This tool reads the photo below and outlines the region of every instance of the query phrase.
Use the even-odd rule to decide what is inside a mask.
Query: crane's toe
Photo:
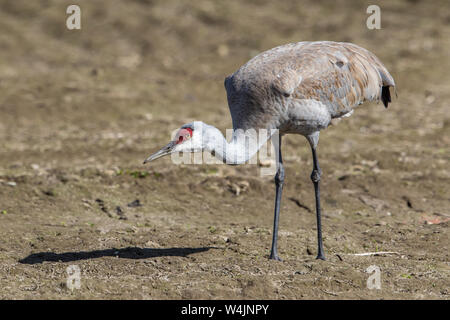
[[[269,259],[278,261],[282,262],[283,260],[276,254],[271,254],[269,258]]]
[[[318,259],[325,261],[326,259],[324,255],[322,254],[320,254],[315,258]]]

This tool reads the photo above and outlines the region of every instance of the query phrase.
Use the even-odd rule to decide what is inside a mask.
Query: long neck
[[[229,143],[227,141],[221,132],[217,128],[210,126],[207,133],[208,139],[206,143],[206,149],[214,153],[216,157],[225,163],[232,165],[242,164],[250,160],[267,141],[270,137],[270,135],[264,132],[259,132],[256,130],[248,130],[244,132],[243,130],[234,130]]]

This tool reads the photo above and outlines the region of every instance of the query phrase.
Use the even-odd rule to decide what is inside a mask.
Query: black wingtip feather
[[[383,86],[382,89],[382,93],[381,98],[383,103],[386,109],[388,107],[388,103],[391,102],[391,97],[390,93],[389,86]]]

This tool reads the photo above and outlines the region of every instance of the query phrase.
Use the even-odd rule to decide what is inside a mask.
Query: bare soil
[[[366,25],[368,1],[205,1],[136,0],[132,1],[76,1],[82,9],[82,30],[66,30],[66,7],[74,1],[38,0],[0,0],[0,299],[431,299],[449,299],[450,115],[450,14],[447,1],[380,1],[382,30],[369,30]],[[258,165],[173,165],[168,157],[143,167],[143,159],[169,141],[172,130],[192,120],[202,120],[223,130],[232,127],[222,80],[257,53],[284,43],[307,40],[351,41],[373,51],[390,70],[398,85],[398,96],[386,111],[380,102],[361,106],[351,117],[322,132],[318,153],[323,174],[321,182],[324,242],[327,261],[317,261],[313,186],[309,178],[312,167],[311,153],[303,136],[289,136],[283,140],[286,177],[280,222],[279,253],[284,262],[269,261],[275,188],[272,177],[260,177]],[[373,264],[381,269],[381,290],[368,290],[366,269]],[[81,272],[81,288],[71,291],[66,284],[68,266],[77,265]],[[365,256],[353,254],[385,251],[395,253]]]

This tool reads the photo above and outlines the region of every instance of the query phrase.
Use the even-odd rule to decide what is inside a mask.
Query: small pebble
[[[128,207],[139,207],[143,205],[141,204],[139,199],[137,199],[133,201],[132,202],[127,204]]]

